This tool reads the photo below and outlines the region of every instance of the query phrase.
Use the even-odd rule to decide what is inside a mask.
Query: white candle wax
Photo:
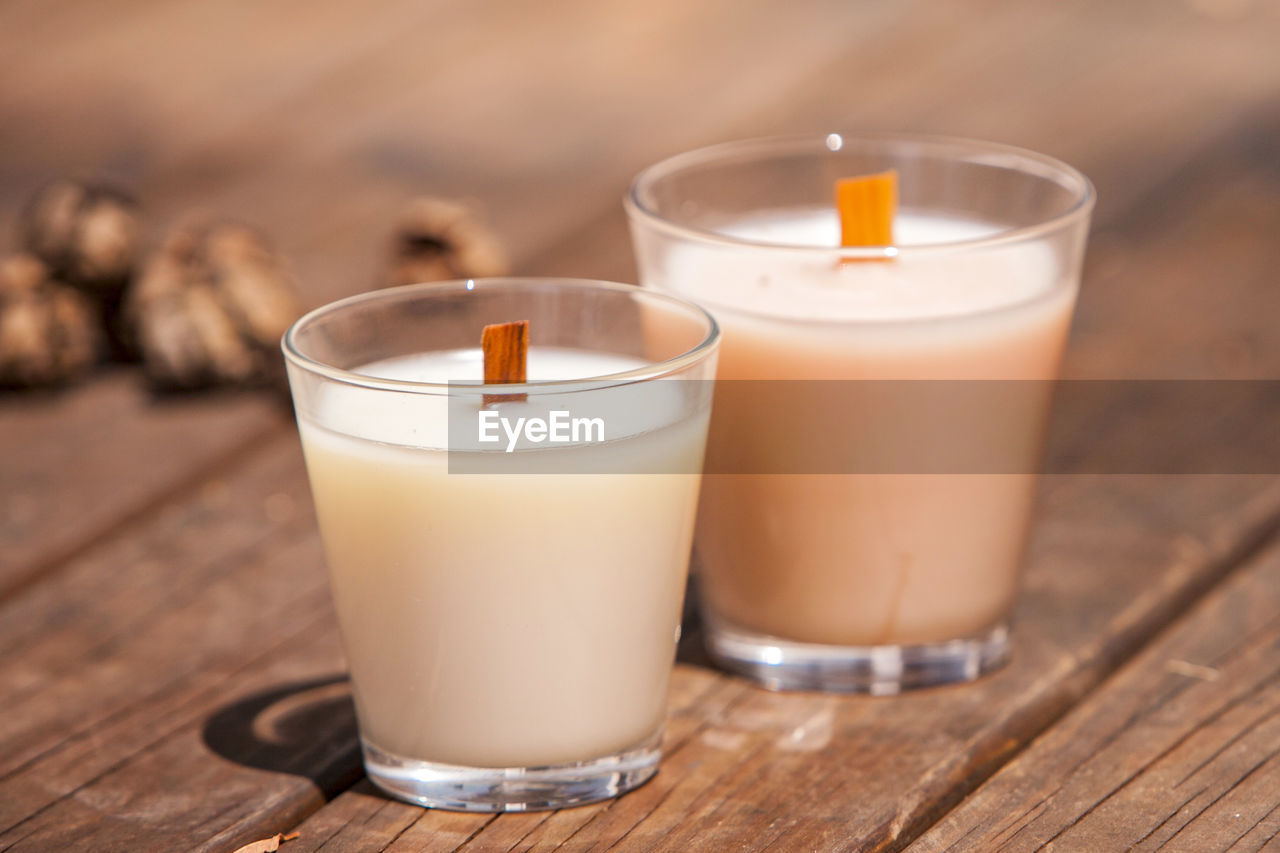
[[[538,454],[542,473],[450,474],[447,436],[479,403],[450,403],[442,396],[402,393],[364,394],[358,407],[341,385],[326,386],[315,417],[300,418],[300,428],[364,737],[383,751],[405,758],[480,767],[534,766],[586,760],[635,746],[660,729],[679,620],[698,489],[706,416],[678,420],[679,406],[656,406],[641,429],[632,420],[607,441],[515,452],[493,451],[502,462]],[[355,372],[402,380],[446,382],[480,375],[478,349],[420,355],[367,366]],[[529,380],[575,379],[640,368],[641,362],[612,354],[531,348]],[[626,458],[620,474],[574,474],[577,456],[595,453]],[[496,408],[506,413],[540,405],[532,394],[528,403],[502,403]]]

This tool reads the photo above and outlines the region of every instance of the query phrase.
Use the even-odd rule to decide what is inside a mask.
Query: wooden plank
[[[1095,222],[1114,222],[1155,188],[1168,186],[1192,157],[1230,142],[1239,133],[1242,117],[1268,107],[1280,91],[1280,67],[1274,60],[1274,44],[1280,37],[1280,7],[1261,3],[1239,4],[1237,13],[1211,18],[1212,2],[1172,5],[1158,0],[1123,3],[952,3],[870,24],[876,36],[818,67],[805,86],[707,134],[690,137],[703,144],[752,135],[873,129],[961,135],[1025,146],[1063,159],[1085,172],[1100,190]],[[584,220],[531,265],[540,273],[633,279],[630,265],[620,265],[611,248],[626,226],[620,209]],[[619,182],[602,194],[618,196],[625,187]],[[570,245],[578,247],[585,257],[563,252]],[[637,158],[634,170],[649,163]]]
[[[540,849],[556,845],[586,850],[617,843],[621,849],[757,849],[773,841],[802,849],[898,849],[1055,720],[1276,529],[1280,492],[1275,476],[1252,477],[1054,477],[1047,486],[1019,616],[1018,654],[1009,670],[977,685],[885,700],[768,694],[747,688],[729,706],[689,707],[700,735],[673,743],[662,772],[650,786],[605,807],[544,819],[504,816],[481,825],[463,849]],[[1127,361],[1140,376],[1189,341],[1176,317],[1158,315],[1144,322],[1144,309],[1165,299],[1197,301],[1206,275],[1218,270],[1219,258],[1205,246],[1230,246],[1231,275],[1217,282],[1213,299],[1225,305],[1194,333],[1207,344],[1231,335],[1261,336],[1248,376],[1280,366],[1280,350],[1265,334],[1273,314],[1252,309],[1268,303],[1274,247],[1262,236],[1280,220],[1280,204],[1266,157],[1246,156],[1239,145],[1201,159],[1113,228],[1129,248],[1128,275],[1107,282],[1076,345],[1085,360],[1115,337],[1135,334],[1152,357],[1133,352]],[[344,794],[298,828],[311,845],[335,825],[344,843],[359,849],[384,849],[380,840],[360,834],[360,820],[375,795],[363,790]],[[428,812],[409,824],[413,808],[386,804],[377,813],[403,831],[426,837],[437,817]],[[1080,465],[1090,465],[1089,423],[1080,423],[1074,455]],[[1109,413],[1109,428],[1152,429],[1135,418],[1134,410]],[[1254,187],[1246,205],[1233,205],[1241,186]],[[676,685],[697,670],[681,666]],[[1216,376],[1207,361],[1196,376]],[[1117,313],[1106,312],[1108,296],[1116,302]],[[1280,410],[1258,413],[1275,421]],[[1251,126],[1242,138],[1257,138]]]
[[[0,721],[0,847],[43,849],[92,837],[98,849],[164,844],[183,849],[226,850],[320,806],[323,797],[349,785],[359,770],[353,718],[343,684],[337,694],[325,687],[342,668],[295,439],[283,438],[262,449],[228,479],[211,485],[73,562],[60,583],[32,586],[4,610],[0,625],[0,690],[9,711]],[[705,673],[684,685],[695,693],[715,686],[719,677]],[[319,680],[318,689],[295,690]]]
[[[307,302],[316,303],[372,286],[378,277],[391,221],[406,196],[419,189],[484,198],[519,261],[546,233],[580,221],[588,207],[572,193],[547,193],[547,186],[615,184],[630,166],[618,166],[626,157],[656,158],[665,143],[636,129],[660,105],[649,80],[630,77],[629,69],[673,32],[686,39],[717,29],[730,3],[629,3],[606,11],[586,0],[529,13],[525,4],[510,3],[488,10],[512,26],[498,31],[467,2],[389,3],[373,16],[357,4],[334,4],[318,15],[305,4],[286,3],[233,12],[211,0],[169,4],[121,4],[0,11],[0,66],[23,78],[25,86],[0,89],[0,127],[7,158],[0,163],[0,233],[9,230],[23,197],[42,181],[62,172],[105,172],[137,187],[152,229],[194,206],[263,223],[295,261]],[[156,405],[135,378],[118,374],[59,394],[0,398],[0,543],[0,598],[90,545],[112,527],[171,498],[280,425],[270,403],[248,397],[180,398]],[[845,49],[839,31],[815,26],[830,10],[818,3],[779,26],[764,8],[736,13],[745,39],[711,56],[695,51],[662,72],[697,83],[689,98],[715,90],[766,40],[779,50],[805,50],[815,58]],[[763,98],[781,97],[809,74],[809,64],[752,66],[751,90],[696,111],[703,132]],[[482,169],[440,115],[470,115],[468,130],[485,146]],[[564,92],[576,92],[575,123],[547,123],[542,116]],[[619,87],[574,89],[581,66],[596,64]],[[514,88],[494,87],[494,72],[541,68]],[[88,117],[110,109],[102,135],[73,132]],[[547,41],[573,35],[553,65],[542,61]],[[183,87],[148,69],[181,62]],[[603,122],[602,106],[611,99],[630,123]],[[524,123],[520,146],[508,144],[512,121]],[[838,5],[836,19],[850,22],[853,14]],[[270,84],[244,87],[256,75]],[[424,30],[437,48],[424,51]],[[684,132],[668,123],[673,140]],[[599,156],[580,156],[598,145]]]
[[[60,596],[35,587],[3,610],[6,649],[20,648],[32,625],[72,618],[38,637],[38,647],[4,655],[0,691],[12,703],[0,754],[13,757],[0,772],[0,799],[6,830],[0,843],[41,848],[91,837],[100,848],[165,844],[185,849],[222,849],[289,826],[358,771],[351,714],[323,692],[318,705],[296,704],[281,745],[243,735],[273,715],[255,699],[341,670],[313,535],[271,534],[266,506],[306,499],[296,452],[270,447],[220,493],[197,497],[75,566]],[[1117,648],[1078,641],[1101,632],[1098,622],[1123,627],[1132,643],[1160,617],[1152,611],[1222,555],[1188,544],[1186,561],[1161,569],[1169,530],[1157,522],[1120,535],[1081,537],[1082,525],[1161,499],[1162,483],[1117,499],[1110,483],[1067,483],[1049,496],[1052,524],[1040,539],[1055,559],[1040,558],[1023,616],[1035,629],[1021,633],[1016,667],[971,692],[945,691],[892,701],[766,694],[720,674],[685,665],[678,670],[672,698],[671,752],[657,781],[617,803],[553,815],[504,817],[490,823],[385,802],[364,791],[345,794],[315,817],[354,849],[375,849],[364,832],[394,833],[406,850],[446,832],[480,829],[475,849],[488,849],[494,836],[528,845],[565,843],[585,849],[602,838],[657,842],[666,832],[709,831],[709,844],[735,844],[759,833],[755,818],[763,811],[811,819],[792,831],[826,829],[843,839],[856,803],[896,804],[880,775],[889,766],[901,780],[927,778],[940,754],[955,763],[967,748],[1008,749],[1018,723],[1037,727],[1014,707],[1031,692],[1063,689],[1052,681],[1081,674],[1047,669],[1074,654],[1081,668],[1104,666]],[[843,781],[821,797],[830,813],[813,821],[813,775],[834,774]],[[1108,563],[1125,562],[1129,583],[1108,587]],[[1093,574],[1093,586],[1067,580],[1068,595],[1053,582]],[[167,548],[150,566],[130,556]],[[1154,577],[1168,578],[1158,594],[1142,596]],[[377,811],[376,821],[347,814],[352,808]],[[1257,521],[1244,512],[1233,519],[1247,528]],[[306,845],[321,834],[304,822]],[[1129,595],[1136,603],[1119,614],[1112,612]],[[122,577],[103,577],[103,571],[130,568]],[[227,720],[237,721],[229,733],[218,733]],[[992,707],[1011,708],[992,721]]]
[[[375,16],[335,3],[322,16],[284,3],[230,15],[209,0],[187,0],[126,14],[63,16],[11,28],[6,49],[26,85],[0,94],[0,125],[15,137],[6,148],[23,169],[0,174],[0,229],[24,194],[41,179],[69,170],[106,170],[136,184],[161,221],[194,204],[258,219],[295,255],[313,303],[365,288],[373,278],[397,202],[419,189],[478,197],[520,258],[567,240],[615,204],[630,174],[659,157],[701,143],[745,134],[873,126],[966,133],[1030,145],[1068,158],[1105,183],[1104,209],[1148,187],[1280,87],[1270,48],[1278,14],[1270,4],[1255,4],[1240,19],[1207,23],[1195,10],[1151,0],[1139,3],[1023,4],[969,1],[919,14],[900,3],[797,2],[782,16],[767,8],[723,3],[578,2],[554,5],[525,21],[522,3],[498,4],[480,21],[465,3],[388,4]],[[101,123],[145,139],[119,142],[68,132],[104,102],[122,111]],[[190,92],[145,69],[180,59]],[[89,147],[72,151],[46,144],[50,137]],[[510,127],[521,127],[519,146],[509,144]],[[125,48],[136,58],[130,64],[114,61]],[[978,20],[964,39],[953,34]]]
[[[1028,851],[1041,849],[1154,851],[1260,850],[1280,836],[1280,585],[1280,548],[1273,547],[1236,573],[1064,719],[910,847],[910,851]]]
[[[469,818],[442,850],[603,850],[759,850],[773,844],[804,850],[888,850],[900,848],[1088,691],[1231,565],[1238,555],[1213,550],[1207,540],[1240,541],[1272,528],[1280,487],[1232,513],[1243,527],[1227,532],[1222,518],[1193,535],[1197,514],[1221,503],[1188,486],[1171,502],[1169,483],[1153,479],[1117,488],[1114,478],[1062,478],[1046,493],[1044,519],[1038,529],[1026,591],[1018,610],[1017,654],[1009,669],[976,685],[882,699],[764,692],[721,674],[717,690],[672,702],[672,728],[661,772],[649,785],[610,804],[546,815],[504,815],[494,819]],[[458,817],[393,803],[362,787],[345,793],[298,826],[300,850],[328,850],[331,837],[339,850],[409,850],[443,826],[458,827]],[[674,691],[688,695],[691,681],[707,678],[711,671],[683,663],[677,668]],[[1119,515],[1128,521],[1122,530],[1108,522]],[[1168,523],[1184,529],[1176,538]]]
[[[483,825],[471,844],[485,850],[492,838],[584,848],[613,840],[660,847],[699,843],[712,850],[787,836],[820,848],[855,843],[888,847],[905,840],[1046,725],[1198,594],[1273,526],[1280,495],[1272,480],[1232,478],[1178,484],[1152,479],[1064,478],[1050,487],[1021,613],[1018,656],[1011,669],[975,687],[885,700],[766,694],[736,680],[686,665],[676,672],[672,753],[653,784],[612,804],[550,816],[501,818]],[[273,535],[260,516],[275,493],[277,508],[306,502],[302,471],[291,443],[288,452],[272,446],[237,470],[222,492],[222,508],[204,521],[195,496],[76,561],[58,583],[34,586],[0,612],[9,650],[0,677],[0,696],[16,699],[2,755],[26,748],[0,788],[16,822],[0,840],[40,847],[91,830],[102,846],[157,844],[218,849],[287,827],[357,770],[353,730],[304,729],[327,746],[321,754],[285,751],[294,774],[265,772],[253,764],[254,744],[229,761],[199,736],[207,724],[261,691],[338,669],[313,534]],[[400,836],[406,845],[433,836],[440,815],[392,805],[377,813],[399,827],[407,809],[418,817]],[[317,818],[340,826],[344,842],[365,848],[360,822],[322,808]],[[140,553],[159,552],[159,565],[138,566]],[[210,567],[183,575],[195,554]],[[148,594],[122,615],[139,586]],[[328,808],[352,809],[353,793]],[[70,720],[83,721],[61,747]],[[120,812],[119,820],[102,820],[102,810]]]
[[[713,694],[688,706],[697,737],[679,742],[655,783],[614,804],[549,816],[506,817],[484,824],[472,845],[482,850],[490,839],[587,847],[600,838],[675,845],[694,830],[707,830],[706,847],[742,840],[762,845],[803,815],[793,837],[827,847],[854,843],[854,830],[874,844],[899,844],[1043,726],[1219,575],[1269,525],[1277,503],[1267,481],[1198,483],[1182,491],[1163,482],[1055,483],[1037,546],[1016,666],[958,702],[954,691],[890,701],[767,695],[725,679],[730,705]],[[289,826],[355,767],[350,726],[325,755],[297,751],[296,776],[240,765],[213,751],[202,738],[203,723],[264,689],[333,672],[338,665],[316,575],[315,537],[272,539],[251,554],[217,544],[258,512],[276,491],[248,484],[238,468],[229,487],[234,506],[219,528],[193,528],[168,514],[193,507],[194,493],[73,561],[52,583],[31,587],[1,612],[0,625],[23,623],[27,631],[7,635],[15,655],[0,692],[29,703],[10,725],[7,750],[31,738],[45,749],[25,752],[8,791],[33,812],[9,831],[17,846],[40,847],[92,827],[104,848],[119,845],[228,848],[236,842]],[[297,216],[297,235],[325,235],[374,210],[393,195],[380,181],[429,180],[422,161],[392,158],[373,189],[360,191],[359,170],[308,192],[301,182],[315,178],[315,161],[286,171],[287,179],[256,195],[243,185],[262,176],[250,168],[219,201],[232,207],[271,196],[270,221]],[[731,109],[702,120],[692,97],[683,109],[697,132],[670,132],[607,160],[564,205],[582,205],[522,241],[533,248],[599,209],[581,198],[608,189],[610,210],[624,174],[662,152],[732,125]],[[616,106],[597,124],[580,125],[573,146],[544,142],[537,159],[494,170],[496,184],[522,175],[518,190],[532,205],[505,213],[514,221],[549,203],[538,172],[550,159],[568,176],[609,137],[593,134],[624,110]],[[158,606],[193,594],[186,607],[131,636],[130,620],[115,612],[133,586],[156,589]],[[835,702],[830,724],[835,751],[815,771],[815,753],[787,750],[783,744],[826,726],[828,702]],[[260,621],[247,621],[271,578],[289,589],[301,610],[269,609]],[[235,579],[201,585],[180,573],[196,552],[208,555]],[[1271,79],[1244,61],[1232,95],[1250,103],[1268,93]],[[197,192],[223,180],[234,161],[201,160],[186,166]],[[360,268],[355,236],[309,261],[340,257],[327,281]],[[349,187],[358,194],[350,212],[320,220],[301,215]],[[742,92],[737,103],[759,117],[784,110],[790,99]],[[150,573],[125,571],[139,559],[128,541],[172,549]],[[44,730],[30,712],[45,693],[66,704],[56,725]],[[709,59],[692,92],[708,99],[728,81]],[[419,815],[402,837],[405,847],[430,836],[443,817]],[[300,490],[304,487],[295,456],[292,472],[276,470],[269,489]],[[628,62],[664,41],[659,25],[620,55]],[[634,131],[669,105],[664,97],[620,125]],[[85,719],[61,760],[58,729],[79,716]],[[675,690],[716,676],[682,666]],[[761,51],[768,21],[757,18],[746,43]],[[1179,85],[1194,85],[1188,63],[1169,63]],[[1203,271],[1199,244],[1177,257]],[[168,724],[147,709],[188,708]],[[579,105],[605,105],[612,88],[604,87]],[[206,636],[221,643],[205,656],[190,653]],[[922,111],[943,96],[927,90],[913,101]],[[1125,330],[1118,325],[1097,335],[1099,348]],[[1015,51],[1002,59],[1006,72],[1029,54]],[[1140,271],[1151,257],[1137,248],[1129,262]],[[358,133],[330,152],[357,151]],[[119,579],[118,595],[99,602],[110,580]],[[1237,114],[1229,101],[1207,123]],[[1169,142],[1184,157],[1198,142]],[[264,664],[256,673],[235,668],[247,660]],[[583,63],[565,61],[559,83]],[[743,48],[720,54],[716,62],[743,57]],[[92,688],[76,692],[74,682],[92,675]],[[27,653],[31,634],[40,634],[41,650]],[[909,792],[884,786],[900,774]],[[1096,8],[1081,6],[1079,29]],[[1115,530],[1114,519],[1131,519],[1131,529]],[[138,686],[130,680],[137,672],[153,679]],[[300,191],[281,201],[277,194],[290,186]],[[172,205],[191,201],[175,189]]]
[[[192,205],[251,216],[265,224],[297,258],[314,303],[365,288],[373,281],[389,225],[404,197],[421,190],[480,198],[517,256],[527,255],[592,216],[605,193],[615,202],[625,176],[646,161],[707,138],[741,115],[790,96],[810,79],[814,65],[874,38],[875,28],[916,6],[882,0],[857,7],[825,0],[798,5],[783,17],[767,7],[746,7],[723,0],[597,3],[575,0],[532,12],[517,0],[490,4],[481,16],[466,2],[394,3],[373,16],[354,3],[320,16],[290,3],[231,13],[211,0],[187,0],[145,13],[69,28],[85,35],[47,53],[23,48],[20,30],[10,37],[21,60],[25,88],[0,95],[0,123],[13,137],[8,147],[25,168],[0,177],[0,215],[41,179],[65,170],[106,170],[132,182],[161,221]],[[120,111],[107,124],[121,139],[84,140],[69,130],[105,103]],[[345,252],[293,252],[300,244],[313,246],[320,229]],[[182,62],[184,87],[147,69]],[[66,139],[75,149],[50,148],[48,138]],[[307,45],[280,57],[281,42]],[[732,20],[735,39],[720,38],[726,20]],[[114,61],[126,47],[135,61]],[[572,195],[547,189],[573,186]]]
[[[736,41],[715,41],[726,11],[718,4],[565,3],[534,16],[539,40],[517,25],[519,3],[494,12],[514,26],[498,35],[464,3],[389,4],[375,16],[335,3],[319,15],[290,3],[230,14],[209,0],[171,4],[124,4],[13,8],[14,26],[0,26],[0,58],[25,85],[0,91],[0,116],[8,157],[0,166],[0,231],[10,224],[21,197],[41,180],[65,171],[106,171],[139,186],[154,226],[194,204],[265,223],[295,260],[310,303],[366,288],[376,277],[388,225],[398,204],[414,187],[480,197],[515,250],[518,268],[532,272],[632,278],[617,197],[631,172],[665,153],[724,136],[841,124],[949,128],[1046,147],[1104,178],[1104,206],[1137,192],[1162,172],[1151,164],[1178,163],[1247,104],[1266,99],[1278,86],[1270,52],[1268,7],[1208,29],[1194,14],[1151,3],[1122,11],[1106,3],[1033,14],[988,3],[926,16],[894,4],[799,4],[781,21],[763,9],[734,10]],[[115,377],[50,399],[0,399],[0,446],[24,450],[0,456],[0,540],[8,544],[0,569],[0,594],[55,565],[124,519],[162,501],[260,437],[272,417],[262,402],[236,401],[237,409],[186,401],[155,410],[133,384]],[[1027,95],[1039,89],[1094,104],[1098,86],[1117,93],[1111,104],[1140,100],[1163,119],[1121,107],[1105,110],[1106,134],[1062,137],[1053,99]],[[956,88],[992,93],[976,120],[970,101],[948,97],[929,82],[938,66],[950,69]],[[1014,74],[1051,38],[1081,47],[1078,60],[1035,61],[1034,73]],[[435,114],[470,115],[469,132],[492,146],[469,154]],[[1131,36],[1149,51],[1168,43],[1167,59],[1131,72]],[[516,87],[494,89],[491,68],[540,68]],[[145,70],[177,58],[192,89],[176,94],[171,79]],[[544,43],[556,34],[576,33],[552,68],[539,61]],[[111,134],[79,135],[70,127],[108,108],[101,123]],[[979,38],[950,38],[964,16],[982,14]],[[1117,271],[1128,249],[1105,236],[1100,243]],[[423,57],[422,29],[454,35]],[[636,72],[661,45],[676,51],[661,67]],[[1097,361],[1119,355],[1125,336],[1109,335]],[[886,82],[876,88],[831,86],[827,81],[871,78]],[[604,86],[578,86],[581,67],[597,67]],[[1117,157],[1100,139],[1119,140],[1142,156]],[[504,142],[513,120],[527,127],[517,148]],[[803,50],[806,63],[759,61],[758,55],[789,56]],[[1205,67],[1177,61],[1187,51],[1206,56]],[[335,96],[345,120],[334,130]],[[547,193],[547,186],[573,186],[573,193]],[[245,88],[249,78],[270,78],[270,84]]]
[[[1077,378],[1115,377],[1177,379],[1265,379],[1275,377],[1280,347],[1270,320],[1280,312],[1280,292],[1259,284],[1273,276],[1276,258],[1265,246],[1280,225],[1280,177],[1274,165],[1280,156],[1280,113],[1271,105],[1269,110],[1242,124],[1234,135],[1197,156],[1167,182],[1146,191],[1135,207],[1146,212],[1121,229],[1108,222],[1095,236],[1089,250],[1089,273],[1077,314],[1067,375]]]
[[[512,851],[564,846],[593,819],[603,819],[613,804],[603,803],[563,811],[504,815],[469,815],[440,811],[428,811],[386,798],[366,781],[343,793],[337,800],[314,815],[301,829],[296,851],[389,850],[412,850],[499,849]],[[702,717],[713,710],[725,711],[749,689],[743,684],[710,671],[688,667],[680,672],[672,685],[668,726],[664,738],[664,751],[676,754],[704,729]],[[653,803],[666,799],[672,781],[680,776],[663,769],[657,779],[629,796]]]
[[[803,96],[779,103],[772,118],[775,126],[820,130],[850,126],[952,133],[1022,145],[1065,159],[1086,172],[1100,188],[1099,212],[1104,218],[1133,204],[1146,189],[1163,183],[1182,167],[1186,153],[1233,132],[1240,116],[1270,101],[1280,83],[1272,46],[1280,35],[1280,10],[1273,4],[1194,2],[1173,5],[1156,0],[1123,3],[1071,4],[1036,2],[1017,4],[954,3],[935,9],[904,38],[895,27],[883,32],[868,50],[836,60],[828,70],[826,88],[810,87]],[[939,97],[921,98],[920,91],[937,93]]]
[[[8,712],[0,718],[0,847],[50,849],[73,839],[98,838],[98,849],[149,848],[195,849],[202,840],[221,839],[215,847],[255,834],[265,814],[304,814],[353,781],[358,767],[349,698],[320,693],[320,710],[299,720],[284,712],[258,734],[245,720],[259,694],[319,678],[341,676],[342,666],[296,437],[282,436],[249,457],[236,471],[131,527],[70,564],[57,583],[34,585],[8,604],[0,621],[0,689]]]
[[[280,403],[258,395],[220,395],[156,402],[137,377],[119,370],[70,393],[0,396],[0,444],[4,449],[0,470],[0,598],[84,548],[127,519],[141,515],[168,496],[203,482],[265,435],[280,430],[288,417]]]

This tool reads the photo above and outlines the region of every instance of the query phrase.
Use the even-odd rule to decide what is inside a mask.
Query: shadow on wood
[[[676,662],[708,669],[718,669],[707,654],[703,640],[702,622],[699,607],[699,591],[697,573],[693,570],[687,583],[682,616],[681,630],[676,655]],[[692,564],[696,567],[697,558],[695,553]]]
[[[354,784],[362,774],[355,713],[346,674],[336,674],[315,679],[287,684],[250,695],[220,709],[206,723],[202,732],[203,741],[213,752],[235,763],[267,771],[291,774],[309,779],[328,797]]]

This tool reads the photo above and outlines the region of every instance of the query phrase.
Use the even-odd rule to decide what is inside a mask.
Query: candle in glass
[[[699,300],[715,314],[726,333],[717,377],[722,380],[943,381],[1028,380],[1046,385],[1056,374],[1070,324],[1092,194],[1087,181],[1074,170],[1040,155],[982,143],[907,137],[832,137],[764,140],[715,147],[679,156],[641,173],[627,201],[643,284]],[[762,439],[809,444],[855,451],[916,428],[895,410],[863,410],[847,423],[822,422],[809,431],[777,437],[778,412],[764,402],[722,393],[717,400],[709,459],[738,460],[738,468],[705,478],[697,542],[709,649],[718,660],[771,686],[886,691],[973,678],[1006,660],[1008,627],[1034,497],[1034,469],[1049,395],[986,419],[1015,440],[1013,472],[853,471],[766,473],[743,469],[741,460],[770,461]],[[893,247],[843,248],[831,190],[839,179],[889,169],[901,175],[903,204]]]

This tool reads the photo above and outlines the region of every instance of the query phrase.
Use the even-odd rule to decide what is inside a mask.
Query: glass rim
[[[840,259],[880,259],[980,249],[1031,240],[1067,227],[1088,216],[1096,201],[1095,187],[1081,171],[1058,159],[1022,147],[955,136],[884,131],[765,136],[718,143],[677,154],[650,165],[636,175],[622,200],[628,215],[658,230],[693,242],[740,249],[793,253],[803,257],[826,257]],[[884,147],[912,147],[933,153],[939,159],[963,160],[1001,166],[1046,179],[1074,194],[1068,209],[1030,225],[1008,228],[986,236],[951,241],[894,246],[851,247],[802,245],[749,240],[673,221],[646,204],[641,195],[656,182],[697,164],[743,161],[788,153],[836,153],[850,140],[878,144]],[[960,149],[970,156],[962,158],[945,154]]]
[[[509,276],[425,282],[367,291],[330,302],[309,311],[295,321],[281,338],[281,348],[288,363],[302,370],[329,380],[366,389],[407,393],[463,396],[560,394],[616,387],[662,378],[704,360],[715,352],[721,337],[720,325],[704,307],[685,298],[628,284],[592,279],[564,277]],[[428,382],[377,377],[338,367],[304,353],[296,340],[306,327],[334,314],[374,302],[399,302],[426,295],[500,289],[550,288],[612,293],[667,304],[699,317],[705,322],[706,333],[696,345],[675,356],[625,371],[561,380],[551,380],[504,384],[486,384],[482,382]]]

